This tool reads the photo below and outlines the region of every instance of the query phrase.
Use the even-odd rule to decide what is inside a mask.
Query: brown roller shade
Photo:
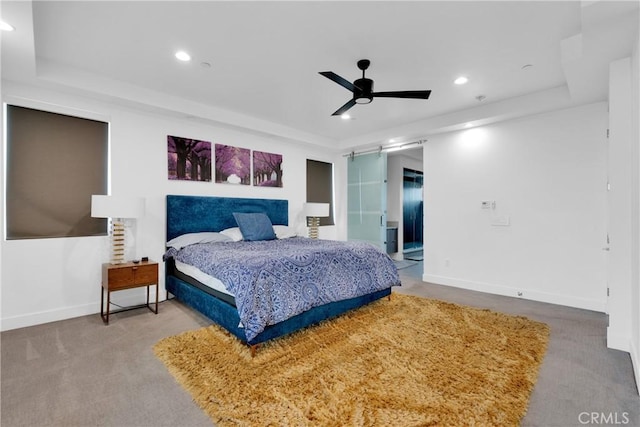
[[[329,217],[320,218],[320,225],[334,225],[333,208],[333,164],[324,162],[307,159],[307,202],[330,203],[330,212]]]
[[[16,106],[7,105],[6,227],[7,239],[22,239],[106,235],[106,219],[91,218],[91,194],[107,194],[108,184],[108,123]]]

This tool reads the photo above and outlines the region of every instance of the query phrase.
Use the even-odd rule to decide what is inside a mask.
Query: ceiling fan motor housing
[[[367,104],[372,102],[373,96],[373,80],[366,78],[361,78],[354,81],[355,90],[354,91],[354,98],[357,104]]]

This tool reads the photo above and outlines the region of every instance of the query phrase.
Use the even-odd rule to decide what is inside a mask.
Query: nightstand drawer
[[[103,283],[107,285],[109,289],[114,289],[123,288],[131,286],[134,282],[134,272],[131,267],[126,267],[124,268],[111,268],[107,270],[103,276]]]
[[[132,267],[134,274],[134,282],[136,285],[155,284],[158,282],[158,264],[153,264],[151,265],[141,265]]]

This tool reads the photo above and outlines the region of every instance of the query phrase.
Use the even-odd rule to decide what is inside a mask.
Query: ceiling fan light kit
[[[384,97],[412,99],[428,99],[431,92],[430,90],[407,91],[379,92],[373,92],[374,84],[373,80],[365,77],[365,73],[371,62],[367,59],[362,59],[357,62],[358,69],[362,70],[362,78],[356,80],[352,83],[342,77],[331,71],[318,72],[322,75],[342,86],[353,93],[353,97],[331,115],[334,116],[339,116],[343,114],[356,104],[367,104],[372,102],[374,97]]]

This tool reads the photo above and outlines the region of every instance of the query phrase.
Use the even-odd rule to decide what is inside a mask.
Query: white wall
[[[301,211],[306,195],[306,158],[335,163],[343,160],[335,154],[310,146],[221,127],[215,127],[185,119],[166,117],[147,112],[132,110],[63,93],[3,82],[3,100],[58,112],[74,111],[85,116],[106,118],[111,124],[111,194],[142,196],[146,198],[146,214],[136,225],[137,255],[161,261],[165,239],[165,194],[186,194],[289,199],[290,223],[305,230]],[[1,329],[5,330],[99,312],[101,263],[108,261],[108,243],[105,236],[80,238],[44,239],[17,241],[2,241],[1,304]],[[283,188],[264,188],[200,182],[172,181],[167,180],[167,135],[174,135],[283,154]],[[143,301],[144,289],[134,289],[113,294],[114,303],[125,304]],[[340,238],[338,227],[320,227],[321,238]],[[336,170],[336,181],[341,179],[342,170],[339,166]],[[337,199],[342,198],[342,189],[336,186]],[[164,283],[161,279],[161,298],[165,298]]]
[[[625,268],[624,273],[628,272],[629,280],[625,283],[615,283],[610,301],[610,322],[608,330],[608,346],[630,352],[637,385],[640,381],[640,34],[637,34],[631,57],[616,61],[610,65],[610,124],[614,141],[629,151],[629,160],[624,162],[630,167],[626,196],[630,199],[628,212],[621,211],[628,215],[630,232],[625,236],[629,243],[628,264],[620,266]]]
[[[634,210],[637,200],[632,189],[638,186],[633,182],[637,161],[637,143],[632,142],[631,77],[631,64],[630,57],[610,63],[609,94],[609,121],[610,135],[608,145],[608,172],[611,189],[608,193],[608,231],[611,243],[608,259],[608,283],[610,294],[608,303],[609,323],[607,330],[607,343],[609,347],[629,352],[631,333],[632,280],[635,275],[634,266],[638,262],[633,260],[637,253],[637,234],[638,230],[633,221]]]
[[[425,197],[425,246],[424,281],[601,311],[605,311],[606,299],[604,244],[605,236],[605,208],[607,107],[604,102],[431,137],[424,147]],[[481,209],[481,201],[495,201],[495,209]],[[492,225],[507,221],[509,225]]]
[[[632,361],[636,382],[640,379],[640,107],[640,54],[639,50],[640,35],[637,35],[631,57],[618,60],[611,63],[609,69],[609,119],[610,135],[608,147],[609,175],[611,190],[608,194],[608,227],[611,238],[611,249],[608,261],[608,285],[610,289],[610,295],[608,303],[609,323],[607,330],[607,343],[608,347],[629,352]]]
[[[637,233],[634,234],[636,251],[634,261],[634,273],[631,298],[632,304],[632,335],[630,352],[635,372],[636,385],[640,384],[640,157],[640,42],[640,32],[637,36],[632,55],[631,71],[632,93],[632,142],[634,140],[636,156],[635,163],[636,167],[633,179],[636,202],[634,220]]]

